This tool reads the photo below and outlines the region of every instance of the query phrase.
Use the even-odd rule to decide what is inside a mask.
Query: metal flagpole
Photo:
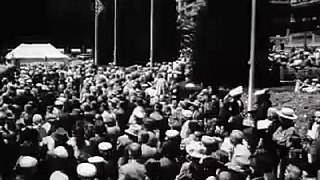
[[[114,0],[114,47],[113,58],[114,58],[113,60],[115,66],[117,63],[117,0]]]
[[[153,23],[154,17],[153,19],[154,15],[154,0],[151,0],[150,15],[150,68],[154,67],[153,66]]]
[[[253,93],[254,81],[255,63],[255,30],[256,12],[256,0],[252,0],[252,4],[251,21],[251,41],[250,54],[250,58],[249,65],[250,63],[249,80],[248,97],[248,111],[251,111],[252,109],[252,101]]]
[[[95,0],[95,30],[94,34],[95,32],[94,39],[94,62],[97,66],[98,62],[98,47],[97,49],[98,45],[98,12],[99,14],[98,10],[99,12],[98,7],[99,9],[98,4],[98,2],[97,1],[99,0]]]

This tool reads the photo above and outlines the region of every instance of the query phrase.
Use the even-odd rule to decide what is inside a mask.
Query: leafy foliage
[[[181,36],[180,43],[180,48],[182,49],[191,48],[192,44],[194,40],[194,36],[196,31],[196,18],[201,7],[205,5],[205,3],[203,2],[197,2],[197,1],[189,4],[184,7],[182,7],[182,9],[179,13],[177,23],[177,28]]]

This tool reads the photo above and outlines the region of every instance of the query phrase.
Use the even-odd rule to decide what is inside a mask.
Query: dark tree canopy
[[[195,71],[195,75],[199,81],[203,81],[205,84],[218,85],[228,85],[233,86],[247,83],[249,76],[249,67],[248,63],[250,56],[250,48],[251,6],[251,0],[237,1],[226,1],[210,0],[206,7],[202,8],[197,19],[197,26],[196,37],[193,49],[194,49],[194,59],[196,62]],[[266,25],[269,20],[265,18],[267,9],[266,2],[268,1],[258,1],[257,10],[256,48],[256,63],[259,64],[257,68],[258,74],[266,75],[266,68],[264,64],[267,60],[267,48],[268,36],[265,29],[267,29]],[[256,83],[259,84],[260,82],[259,78],[257,77]]]

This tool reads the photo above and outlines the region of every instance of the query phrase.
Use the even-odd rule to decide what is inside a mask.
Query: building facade
[[[307,46],[310,47],[320,47],[320,10],[319,12],[320,4],[320,0],[271,0],[270,3],[272,6],[271,11],[277,11],[271,18],[272,24],[275,31],[271,36],[270,40],[273,44],[277,45],[281,45],[286,48],[302,48]]]

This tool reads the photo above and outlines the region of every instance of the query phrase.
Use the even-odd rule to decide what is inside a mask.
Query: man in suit
[[[130,159],[128,163],[120,167],[119,172],[119,179],[117,180],[131,180],[129,179],[143,180],[147,177],[146,172],[145,166],[139,162],[141,157],[142,152],[141,149],[141,145],[137,143],[131,143],[129,146],[129,155]]]

